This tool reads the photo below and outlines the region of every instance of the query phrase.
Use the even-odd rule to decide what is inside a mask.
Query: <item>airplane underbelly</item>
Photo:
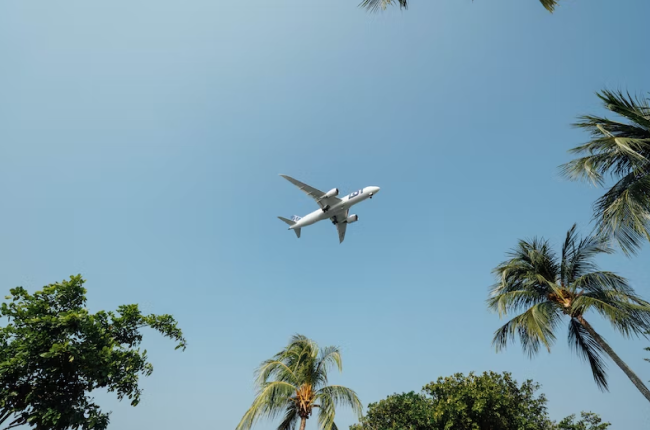
[[[302,225],[305,226],[311,225],[328,217],[328,215],[319,210],[319,211],[310,214],[304,217],[301,221],[302,221]]]

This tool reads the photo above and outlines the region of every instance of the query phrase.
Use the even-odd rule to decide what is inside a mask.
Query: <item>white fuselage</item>
[[[325,212],[321,209],[315,211],[306,215],[297,221],[290,229],[299,229],[323,220],[328,219],[336,215],[341,216],[345,210],[373,196],[378,192],[380,188],[375,186],[370,186],[354,192],[342,198],[340,202],[332,206]],[[344,219],[339,219],[338,222],[344,222]]]

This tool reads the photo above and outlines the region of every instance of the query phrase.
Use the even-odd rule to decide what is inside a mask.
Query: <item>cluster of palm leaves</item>
[[[263,362],[257,371],[256,383],[258,390],[255,400],[238,425],[237,430],[249,430],[259,418],[275,418],[283,413],[283,419],[277,430],[294,430],[297,424],[300,423],[300,430],[305,430],[306,422],[311,416],[314,409],[318,409],[318,422],[321,430],[338,430],[335,421],[335,407],[341,405],[350,406],[360,418],[362,406],[354,391],[346,387],[335,385],[328,385],[328,371],[334,365],[341,371],[342,363],[339,349],[335,347],[319,348],[315,342],[301,335],[294,335],[286,347],[272,358]]]
[[[555,332],[562,320],[568,320],[568,339],[578,354],[589,362],[596,384],[603,390],[607,390],[607,377],[603,360],[606,353],[625,373],[646,398],[650,401],[650,391],[595,330],[585,317],[586,313],[592,310],[604,318],[619,332],[626,337],[643,335],[650,325],[650,304],[637,296],[624,278],[614,273],[598,270],[592,259],[599,254],[611,254],[613,250],[602,236],[577,237],[575,224],[567,233],[560,255],[556,255],[547,240],[519,241],[518,246],[509,253],[510,258],[494,270],[500,281],[493,286],[487,305],[501,315],[522,312],[496,331],[493,341],[498,350],[506,347],[508,342],[518,336],[525,352],[532,355],[539,351],[540,346],[546,347],[549,351],[555,340]]]
[[[400,8],[408,8],[408,0],[365,0],[359,5],[364,8],[370,11],[374,12],[380,10],[385,10],[389,6],[396,4],[398,4]],[[558,0],[539,0],[542,5],[550,12],[553,12],[558,3]]]
[[[606,109],[618,115],[621,120],[616,120],[590,115],[582,116],[575,125],[589,132],[592,139],[585,144],[572,149],[571,152],[582,156],[562,166],[565,176],[575,180],[587,180],[598,186],[604,185],[606,177],[614,178],[616,182],[595,204],[594,210],[599,232],[617,241],[623,251],[628,255],[637,252],[644,240],[650,240],[650,99],[641,99],[622,92],[604,91],[598,94]]]
[[[562,319],[568,320],[568,337],[570,343],[582,358],[589,362],[596,383],[603,391],[608,388],[603,358],[606,354],[617,364],[646,398],[650,401],[650,391],[585,318],[586,312],[593,310],[606,320],[625,337],[645,335],[650,332],[650,304],[636,295],[625,279],[611,272],[599,271],[593,261],[595,255],[612,253],[610,241],[616,242],[627,256],[637,252],[645,241],[650,239],[650,104],[648,99],[644,100],[622,92],[604,91],[598,94],[606,109],[621,117],[617,120],[591,115],[582,116],[575,125],[590,132],[591,140],[585,144],[572,149],[571,153],[583,155],[560,167],[567,177],[574,180],[585,179],[603,187],[607,175],[615,182],[594,205],[595,233],[581,240],[575,233],[575,225],[568,232],[560,255],[556,255],[546,240],[521,241],[509,255],[510,259],[494,269],[499,281],[493,287],[487,305],[501,315],[524,311],[496,331],[493,342],[498,350],[504,348],[508,342],[518,336],[526,353],[535,354],[542,345],[549,350],[555,339],[554,332]]]

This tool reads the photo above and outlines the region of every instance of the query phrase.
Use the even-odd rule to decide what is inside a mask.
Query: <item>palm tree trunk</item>
[[[611,358],[616,363],[648,401],[650,401],[650,391],[639,378],[620,358],[613,350],[600,336],[584,318],[580,317],[579,321],[596,341]]]
[[[307,418],[305,417],[301,417],[301,421],[300,430],[305,430]]]

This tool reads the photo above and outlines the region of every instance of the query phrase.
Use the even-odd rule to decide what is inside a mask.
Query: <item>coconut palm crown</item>
[[[342,363],[339,349],[335,347],[319,348],[315,342],[301,335],[295,335],[291,339],[287,347],[272,358],[262,363],[256,373],[257,396],[237,427],[237,430],[248,430],[262,417],[273,419],[279,415],[284,414],[278,430],[294,430],[297,424],[300,423],[300,430],[304,430],[307,421],[311,416],[314,409],[318,409],[318,423],[321,430],[338,430],[334,420],[336,406],[345,405],[350,406],[360,419],[362,406],[355,392],[348,388],[336,385],[328,385],[328,372],[330,367],[335,366],[342,372]]]
[[[385,10],[389,6],[395,4],[399,4],[400,8],[406,9],[408,6],[408,0],[363,0],[360,6],[370,11],[376,11],[380,9]],[[558,0],[539,0],[542,5],[550,12],[553,12],[556,6],[557,6]]]
[[[562,319],[568,319],[568,341],[580,357],[589,361],[595,382],[601,390],[608,390],[607,378],[603,356],[608,355],[625,373],[650,402],[650,391],[618,356],[586,319],[586,314],[592,310],[608,321],[613,327],[625,337],[643,335],[650,325],[650,304],[637,296],[624,278],[614,273],[599,270],[593,261],[595,255],[614,252],[601,236],[591,236],[581,239],[577,237],[575,224],[567,233],[560,255],[555,254],[546,240],[519,241],[518,246],[509,253],[510,259],[500,264],[494,271],[500,280],[492,287],[488,303],[489,308],[498,312],[500,316],[523,311],[495,332],[493,343],[499,351],[518,336],[525,353],[532,357],[543,345],[549,352],[556,338],[555,334]]]
[[[620,121],[592,115],[582,116],[574,126],[587,130],[591,136],[591,140],[586,144],[573,148],[569,152],[584,155],[561,166],[564,175],[573,180],[587,180],[598,186],[603,186],[608,175],[616,181],[609,189],[594,205],[594,215],[600,232],[613,238],[627,255],[636,253],[645,240],[650,240],[650,99],[642,100],[620,92],[604,91],[597,94],[607,109],[620,117]]]

